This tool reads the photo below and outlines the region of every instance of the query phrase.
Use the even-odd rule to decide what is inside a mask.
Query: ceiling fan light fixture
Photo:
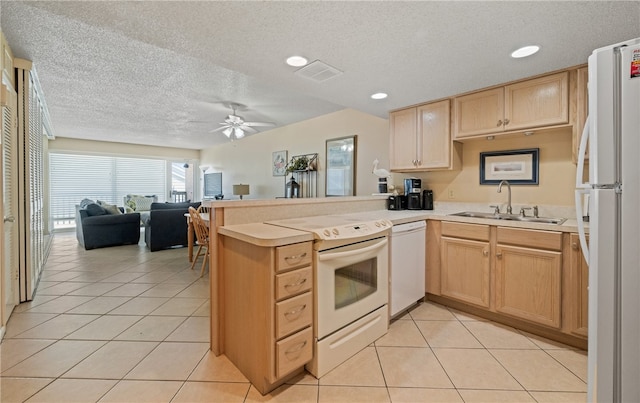
[[[534,45],[528,45],[530,46],[525,46],[518,49],[512,52],[511,55],[512,58],[523,58],[529,56],[530,56],[536,53],[540,50],[540,46]]]
[[[299,56],[293,55],[295,56],[291,56],[286,59],[286,63],[290,66],[295,67],[300,67],[304,66],[308,63],[307,59],[301,56]]]
[[[229,127],[224,130],[223,129],[223,134],[229,138],[230,138],[233,129],[230,127]]]
[[[243,137],[244,137],[245,133],[243,132],[245,131],[238,127],[237,127],[235,128],[234,129],[234,133],[236,138],[239,139]]]

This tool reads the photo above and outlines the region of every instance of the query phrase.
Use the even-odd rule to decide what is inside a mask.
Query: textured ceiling
[[[594,48],[640,36],[640,2],[603,2],[352,2],[269,2],[95,1],[85,2],[55,1],[33,2],[1,0],[0,7],[1,27],[16,57],[33,60],[42,85],[56,136],[197,149],[229,141],[221,132],[210,133],[230,112],[230,101],[247,106],[237,112],[249,121],[270,121],[282,126],[349,107],[386,118],[389,110],[583,63]],[[293,74],[296,69],[284,64],[284,59],[295,53],[313,60],[318,59],[345,72],[320,84]],[[514,60],[507,55],[519,46],[534,43],[542,46],[540,53],[528,59]],[[388,92],[390,97],[382,101],[370,100],[369,95],[378,91]]]

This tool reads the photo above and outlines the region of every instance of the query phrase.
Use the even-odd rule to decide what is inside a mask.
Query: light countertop
[[[232,237],[258,246],[269,247],[273,247],[314,240],[311,233],[260,223],[254,223],[252,224],[240,224],[228,226],[222,226],[218,228],[218,233],[223,235]]]
[[[423,220],[442,220],[466,223],[480,224],[539,230],[577,233],[577,220],[573,218],[567,219],[562,225],[520,221],[501,220],[455,216],[449,215],[466,210],[457,204],[438,206],[433,210],[401,210],[397,211],[387,210],[375,210],[363,212],[344,214],[345,217],[358,218],[365,220],[385,219],[391,221],[394,225]],[[223,235],[232,237],[260,246],[270,247],[314,240],[311,233],[260,223],[222,226],[218,228],[218,233]],[[588,233],[588,223],[585,223],[585,229]]]

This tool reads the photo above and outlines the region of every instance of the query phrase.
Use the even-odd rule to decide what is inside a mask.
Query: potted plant
[[[303,171],[308,169],[309,162],[309,158],[307,156],[303,155],[302,156],[292,157],[292,158],[289,164],[287,165],[286,172],[289,173],[296,171]]]

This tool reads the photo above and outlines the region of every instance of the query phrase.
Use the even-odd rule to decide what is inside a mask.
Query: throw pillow
[[[150,210],[151,205],[154,201],[154,199],[152,198],[145,197],[135,198],[136,211],[146,211]]]
[[[94,204],[95,203],[94,201],[87,198],[83,198],[85,199],[82,199],[79,205],[80,208],[86,208],[86,206],[90,204]]]
[[[88,215],[91,216],[107,215],[107,211],[101,206],[95,203],[91,203],[86,206],[86,210]]]
[[[109,204],[105,202],[98,200],[97,202],[100,206],[104,208],[108,214],[117,215],[122,213],[116,205]]]
[[[128,206],[123,207],[125,208],[125,213],[133,213],[134,211],[135,210]]]

